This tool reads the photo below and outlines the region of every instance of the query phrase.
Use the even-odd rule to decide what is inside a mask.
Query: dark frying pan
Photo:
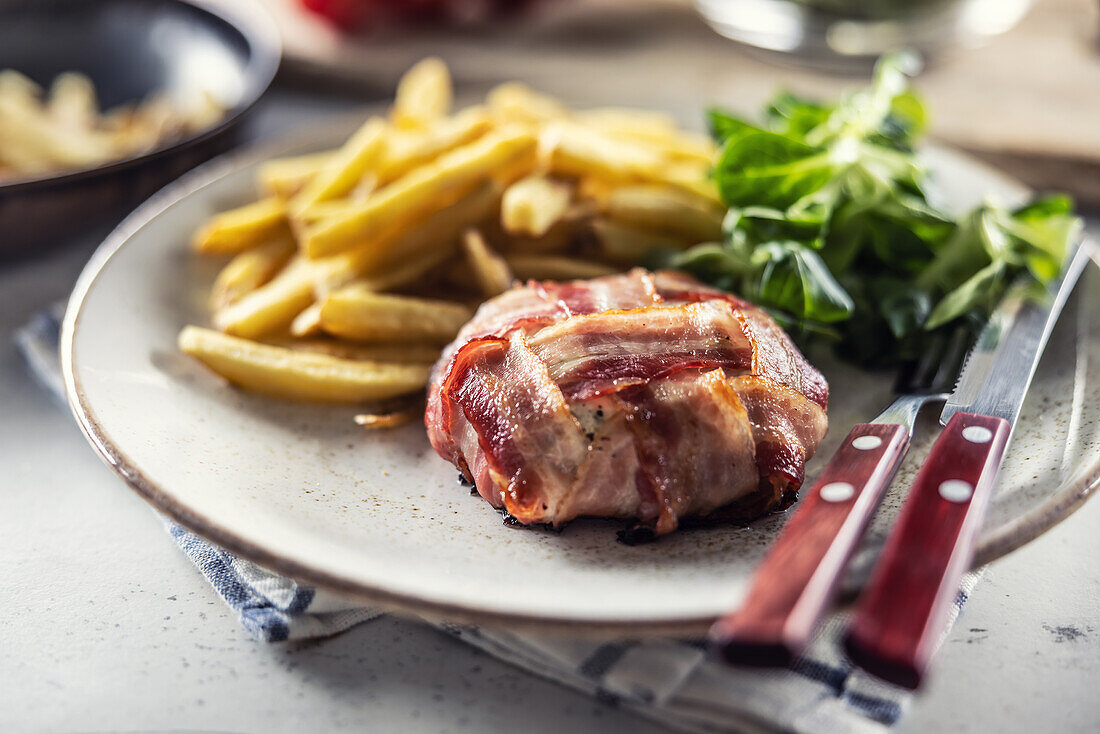
[[[214,3],[203,0],[0,0],[0,69],[13,68],[47,87],[61,71],[79,71],[92,78],[103,108],[143,99],[154,92],[178,93],[196,88],[212,89],[228,106],[225,117],[211,128],[141,155],[89,169],[0,183],[0,258],[35,252],[77,232],[114,219],[187,170],[233,146],[238,141],[242,119],[268,87],[278,67],[281,46],[277,30],[265,11],[252,0]]]

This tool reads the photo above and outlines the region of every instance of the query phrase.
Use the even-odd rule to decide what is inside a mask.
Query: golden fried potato
[[[289,236],[289,229],[286,218],[284,203],[276,197],[271,197],[214,215],[193,235],[192,244],[197,251],[208,254],[237,254],[264,242],[280,236]]]
[[[466,232],[463,239],[463,251],[481,293],[488,299],[509,289],[515,279],[505,260],[491,249],[479,231],[470,229]]]
[[[358,340],[380,342],[416,342],[431,341],[443,343],[453,339],[462,325],[472,317],[473,313],[468,307],[454,302],[377,293],[367,287],[353,283],[329,296],[323,303],[321,315],[323,330],[337,336]]]
[[[429,126],[449,113],[453,98],[451,77],[446,65],[438,58],[431,57],[422,60],[409,69],[399,81],[391,116],[396,126],[406,128],[421,128]]]
[[[495,170],[512,162],[534,149],[535,137],[520,127],[509,127],[496,130],[470,144],[457,148],[418,168],[379,190],[352,214],[324,220],[306,231],[302,243],[310,257],[317,258],[351,249],[355,246],[387,235],[392,236],[393,231],[411,224],[417,217],[440,209],[464,195],[491,177]]]
[[[212,288],[211,299],[211,307],[216,311],[236,302],[245,295],[255,290],[271,279],[293,255],[295,250],[295,243],[290,237],[284,235],[236,255],[219,273]]]
[[[213,318],[215,326],[226,333],[249,338],[259,338],[285,329],[300,312],[314,302],[314,286],[316,279],[316,266],[301,257],[295,257],[269,282],[244,296],[234,303],[214,313]]]
[[[231,382],[249,390],[285,399],[319,402],[352,403],[383,400],[417,392],[423,389],[428,379],[429,369],[427,365],[348,360],[324,354],[293,350],[252,341],[189,325],[179,334],[178,345],[182,351],[195,357]]]
[[[394,231],[390,239],[382,238],[366,243],[346,252],[315,261],[318,265],[318,294],[325,295],[357,278],[366,278],[375,283],[376,290],[400,287],[429,271],[431,267],[456,254],[460,235],[466,228],[474,226],[488,218],[499,208],[500,195],[499,188],[488,182],[453,204],[426,216],[406,228]]]
[[[387,127],[383,120],[375,118],[368,121],[332,156],[326,160],[322,168],[289,202],[288,208],[296,216],[301,216],[309,210],[311,206],[345,196],[354,189],[364,175],[377,166],[385,150]]]
[[[328,150],[310,154],[269,160],[260,165],[257,174],[257,184],[265,194],[287,200],[297,193],[322,169],[325,164],[337,151]]]
[[[724,211],[698,196],[670,186],[651,184],[619,187],[611,191],[603,208],[608,217],[639,230],[681,238],[692,243],[715,241],[721,238]]]
[[[387,135],[387,143],[376,172],[380,183],[390,183],[412,170],[433,160],[443,153],[470,142],[484,134],[491,128],[491,121],[486,110],[480,107],[470,107],[449,118],[443,118],[429,128],[422,130],[396,130]]]
[[[504,191],[501,204],[501,222],[506,232],[513,234],[541,237],[568,212],[572,194],[571,187],[563,182],[536,175],[527,177],[515,182]]]
[[[687,242],[642,229],[633,228],[605,219],[597,219],[591,223],[597,238],[601,255],[609,262],[626,267],[643,263],[647,255],[657,250],[683,249],[687,246]]]

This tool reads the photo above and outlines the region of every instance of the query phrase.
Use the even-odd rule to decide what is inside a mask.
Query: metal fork
[[[754,575],[748,596],[740,609],[719,619],[711,628],[709,641],[712,649],[730,662],[762,666],[788,665],[806,649],[821,618],[834,600],[838,583],[906,453],[920,409],[928,403],[947,399],[974,335],[962,327],[935,344],[919,359],[901,366],[895,385],[896,400],[872,421],[855,426],[804,497]]]

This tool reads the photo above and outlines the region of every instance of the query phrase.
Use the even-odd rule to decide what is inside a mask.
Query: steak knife
[[[855,663],[876,676],[908,688],[918,687],[942,638],[963,575],[972,561],[977,535],[994,488],[996,477],[1041,355],[1064,304],[1089,259],[1088,244],[1075,250],[1060,278],[1050,286],[1047,298],[1039,302],[1020,292],[1010,293],[995,311],[972,350],[940,417],[944,428],[921,467],[857,607],[845,639],[846,651]]]

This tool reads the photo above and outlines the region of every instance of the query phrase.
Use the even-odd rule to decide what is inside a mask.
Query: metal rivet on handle
[[[877,448],[882,444],[882,440],[880,437],[872,435],[864,435],[853,440],[852,445],[855,449],[862,450],[871,450]]]
[[[963,438],[972,443],[980,444],[989,442],[993,438],[993,433],[986,427],[976,426],[968,426],[962,430],[962,434]]]
[[[974,488],[972,484],[963,480],[953,479],[942,482],[938,488],[940,496],[947,501],[958,503],[963,503],[969,500],[973,494]]]
[[[855,493],[855,489],[852,484],[844,482],[833,482],[823,486],[820,491],[820,495],[823,500],[830,502],[841,502],[850,499]]]

